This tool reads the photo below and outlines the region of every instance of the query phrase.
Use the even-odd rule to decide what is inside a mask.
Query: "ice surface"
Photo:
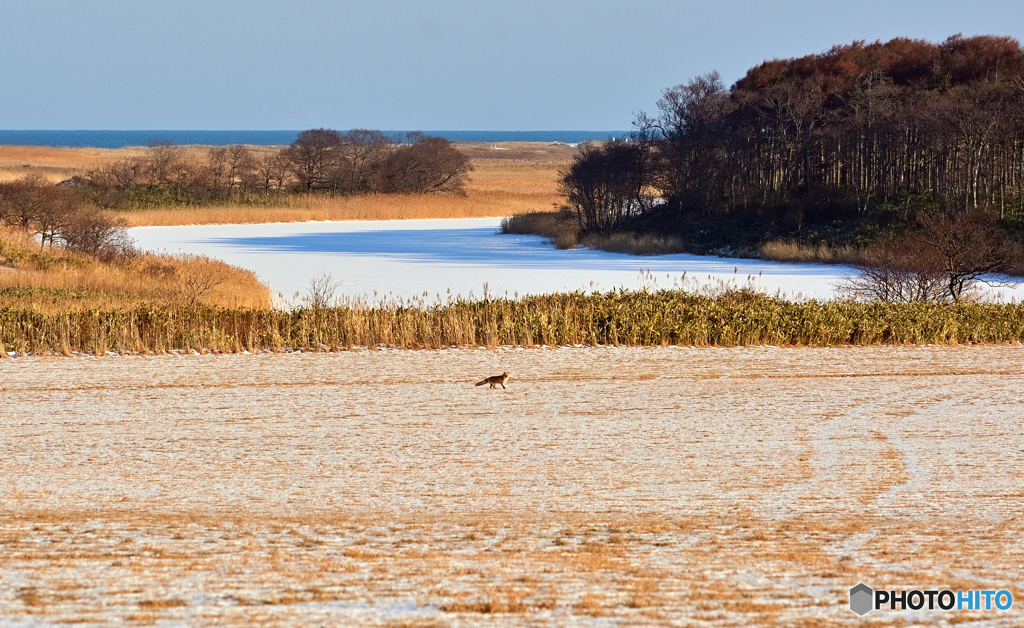
[[[781,291],[791,297],[828,298],[834,295],[836,281],[852,271],[848,267],[806,264],[784,264],[764,261],[688,255],[634,256],[584,249],[558,250],[538,236],[499,235],[499,218],[384,221],[354,221],[133,228],[131,234],[143,249],[206,254],[253,271],[287,301],[297,292],[305,294],[311,277],[327,271],[342,282],[339,292],[351,296],[393,295],[404,298],[453,294],[482,296],[485,283],[492,296],[535,294],[579,290],[636,289],[644,285],[669,288],[684,274],[700,282],[728,281],[739,287],[749,282],[771,293]],[[655,283],[640,276],[649,270]]]

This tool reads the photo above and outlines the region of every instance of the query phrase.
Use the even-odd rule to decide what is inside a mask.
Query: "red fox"
[[[506,371],[501,375],[489,377],[475,384],[477,386],[481,386],[485,384],[490,384],[489,388],[493,389],[496,385],[500,385],[505,390],[505,384],[509,378],[509,372]]]

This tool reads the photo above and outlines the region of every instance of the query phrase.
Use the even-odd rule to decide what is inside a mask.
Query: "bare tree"
[[[40,238],[40,248],[48,243],[53,247],[55,238],[63,231],[76,222],[81,214],[86,211],[84,199],[80,191],[71,187],[51,186],[52,189],[48,190],[48,201],[42,205],[33,222],[33,229]]]
[[[318,275],[311,278],[309,282],[308,295],[305,300],[312,309],[325,309],[331,306],[335,300],[335,293],[341,287],[342,281],[334,278],[332,273],[325,271]]]
[[[605,232],[622,227],[624,220],[648,209],[654,203],[648,192],[652,170],[647,166],[651,155],[645,142],[609,142],[603,145],[590,143],[581,146],[570,165],[561,172],[559,188],[568,201],[564,207],[576,216],[580,229],[585,232]]]
[[[982,210],[973,210],[968,212],[948,212],[924,217],[919,221],[920,227],[908,238],[907,247],[922,251],[922,267],[942,273],[949,298],[958,303],[978,282],[999,286],[1016,283],[1003,276],[1020,265],[1021,249],[998,228],[993,216]]]
[[[144,162],[140,158],[126,157],[110,166],[105,171],[114,181],[117,187],[123,192],[129,191],[140,182],[146,169]]]
[[[905,243],[892,238],[888,238],[877,243],[864,252],[862,262],[856,265],[858,273],[841,281],[836,286],[840,293],[855,300],[894,302],[946,302],[950,299],[946,289],[945,276],[939,270],[924,267],[920,250],[908,248]]]
[[[171,182],[175,177],[175,172],[179,169],[183,154],[182,149],[169,140],[163,139],[153,139],[148,142],[149,152],[148,166],[152,185],[158,185]]]
[[[199,303],[203,297],[224,281],[219,271],[213,264],[205,263],[201,257],[197,257],[183,267],[178,274],[178,289],[186,307],[192,307]]]
[[[285,152],[299,185],[308,193],[316,189],[329,188],[337,167],[342,139],[341,134],[334,130],[320,128],[303,131]]]
[[[86,253],[107,261],[133,255],[135,251],[132,241],[128,235],[125,220],[116,219],[99,209],[86,206],[79,211],[57,232],[56,237],[68,248]]]
[[[227,184],[229,188],[239,187],[244,188],[248,182],[252,180],[252,176],[257,167],[257,162],[250,149],[243,145],[232,145],[227,148]]]
[[[723,136],[721,125],[728,105],[728,97],[718,72],[711,72],[664,91],[657,105],[660,113],[656,120],[649,120],[642,114],[637,126],[657,128],[663,138],[662,147],[665,168],[660,179],[664,197],[679,198],[695,192],[703,205],[708,206],[715,196],[714,191],[721,181],[723,154],[721,147]]]
[[[930,301],[937,302],[961,302],[981,283],[993,286],[1017,285],[1015,281],[1005,275],[1019,267],[1022,258],[1020,248],[999,229],[992,216],[979,210],[970,212],[942,213],[921,218],[916,229],[900,240],[888,238],[877,243],[866,251],[857,275],[841,283],[839,287],[842,292],[855,298],[896,302]]]
[[[411,132],[406,139],[408,143],[392,150],[382,162],[378,170],[376,191],[391,193],[421,194],[432,193],[465,194],[464,186],[473,168],[467,156],[460,152],[445,139]]]
[[[228,187],[226,184],[226,177],[228,170],[228,150],[223,147],[211,147],[207,153],[207,162],[206,166],[213,189],[218,190]]]
[[[0,184],[0,220],[5,223],[35,234],[39,236],[41,249],[48,243],[52,246],[55,238],[61,230],[67,227],[83,209],[84,199],[80,189],[67,185],[53,185],[39,174],[31,174],[17,181]]]
[[[26,231],[31,231],[47,205],[51,202],[54,186],[41,175],[33,173],[15,181],[0,184],[0,218],[6,224],[20,228]]]
[[[370,191],[373,185],[371,180],[374,168],[384,159],[391,146],[392,140],[381,131],[362,129],[353,129],[341,136],[340,159],[336,173],[335,188],[343,193],[350,194]]]
[[[291,166],[291,163],[284,152],[266,153],[257,163],[255,174],[258,178],[259,184],[263,189],[264,193],[268,194],[274,189],[280,190],[286,186]]]

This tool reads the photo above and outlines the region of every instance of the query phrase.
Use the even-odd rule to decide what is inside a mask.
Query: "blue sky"
[[[729,84],[761,60],[820,52],[835,44],[905,36],[939,41],[955,33],[1024,36],[1024,14],[1019,0],[923,1],[720,0],[716,2],[569,0],[379,0],[359,2],[287,0],[1,0],[0,5],[0,129],[300,129],[313,127],[448,130],[625,129],[638,110],[652,110],[662,89],[715,69]]]

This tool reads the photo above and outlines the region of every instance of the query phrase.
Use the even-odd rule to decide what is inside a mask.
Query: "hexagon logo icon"
[[[861,616],[872,610],[873,604],[873,590],[862,582],[850,589],[850,610]]]

